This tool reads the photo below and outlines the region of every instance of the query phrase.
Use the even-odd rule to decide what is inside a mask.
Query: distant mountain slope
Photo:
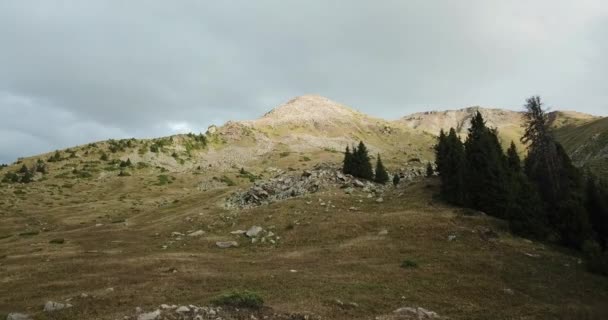
[[[523,152],[524,148],[519,141],[523,131],[523,120],[521,112],[492,108],[470,107],[465,109],[416,113],[394,121],[390,121],[370,116],[327,98],[315,95],[307,95],[294,98],[268,112],[258,119],[243,121],[229,121],[221,126],[211,126],[204,135],[178,135],[147,140],[143,139],[111,140],[70,148],[60,152],[62,158],[71,163],[90,163],[88,171],[98,171],[100,177],[106,176],[112,170],[119,170],[116,161],[129,159],[134,163],[162,168],[174,172],[201,170],[220,172],[242,167],[263,168],[272,165],[303,166],[308,162],[328,161],[339,162],[345,147],[364,140],[373,158],[380,152],[390,170],[403,170],[408,167],[423,165],[434,158],[433,148],[437,135],[441,129],[447,130],[453,126],[464,139],[471,119],[477,111],[481,112],[490,127],[497,127],[504,147],[514,140]],[[604,167],[606,120],[582,113],[567,111],[550,112],[551,122],[558,132],[557,137],[564,143],[578,165],[588,164],[595,169]],[[54,154],[50,153],[22,159],[29,167],[39,159],[46,160]],[[75,169],[64,164],[59,169],[67,174]],[[105,152],[110,160],[100,159]],[[58,163],[52,162],[49,167],[57,167]]]
[[[588,167],[594,171],[599,173],[605,177],[608,177],[608,118],[602,118],[580,125],[565,125],[555,130],[555,134],[557,138],[564,146],[572,158],[576,165]]]

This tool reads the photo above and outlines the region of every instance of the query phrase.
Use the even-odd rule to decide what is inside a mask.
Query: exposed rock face
[[[380,192],[389,185],[382,185],[367,181],[360,180],[348,175],[342,175],[340,166],[328,164],[319,164],[311,170],[307,170],[303,173],[286,174],[282,173],[273,179],[257,182],[247,190],[234,193],[227,200],[225,205],[229,208],[247,208],[271,203],[316,192],[324,188],[331,186],[341,186],[352,192],[348,187],[358,188],[362,188],[367,192]]]
[[[29,316],[25,314],[19,313],[11,313],[7,316],[6,320],[30,320],[33,319]]]

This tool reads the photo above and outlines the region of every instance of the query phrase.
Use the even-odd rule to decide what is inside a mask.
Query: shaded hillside
[[[608,176],[608,118],[602,118],[584,124],[579,126],[571,125],[566,125],[555,130],[555,134],[557,138],[564,146],[577,166],[585,166],[607,178]]]

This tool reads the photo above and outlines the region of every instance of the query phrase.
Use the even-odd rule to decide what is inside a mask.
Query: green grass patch
[[[236,184],[233,180],[228,177],[224,175],[219,180],[224,183],[228,186],[235,186]]]
[[[19,236],[31,236],[38,235],[39,233],[39,231],[29,231],[25,232],[19,233]]]
[[[220,295],[212,300],[212,304],[220,306],[225,306],[237,308],[241,308],[258,309],[262,307],[264,303],[263,299],[258,293],[250,291],[234,291]]]
[[[401,264],[401,268],[407,269],[416,268],[418,267],[418,263],[416,261],[409,259],[405,259]]]
[[[165,175],[158,175],[157,178],[158,180],[155,185],[162,186],[162,185],[166,185],[172,183],[172,182],[169,176]]]
[[[65,239],[61,238],[55,238],[57,239],[53,239],[49,241],[49,243],[54,244],[63,244],[65,243]]]

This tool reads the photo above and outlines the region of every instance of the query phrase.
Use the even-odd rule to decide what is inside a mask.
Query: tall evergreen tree
[[[367,148],[363,142],[364,141],[360,141],[359,145],[353,152],[352,156],[353,162],[352,175],[364,179],[369,180],[373,180],[374,175]]]
[[[585,205],[588,212],[590,221],[598,243],[604,251],[608,251],[608,189],[604,184],[599,181],[592,175],[588,172],[587,177],[585,193],[586,193]]]
[[[461,205],[465,204],[464,182],[465,164],[465,157],[463,144],[452,127],[447,136],[441,130],[437,145],[435,147],[437,170],[441,180],[441,187],[440,191],[441,195],[446,201],[457,205]]]
[[[353,166],[353,156],[351,152],[349,147],[347,145],[345,152],[345,154],[343,162],[343,170],[342,170],[344,174],[352,174]]]
[[[520,172],[522,168],[521,167],[521,161],[515,144],[512,140],[510,146],[507,152],[507,164],[509,169],[514,172]]]
[[[465,144],[466,168],[466,186],[467,204],[471,207],[499,217],[504,217],[506,200],[505,170],[506,162],[502,149],[498,140],[496,131],[487,127],[481,113],[477,112],[471,121],[471,124]]]
[[[378,183],[384,184],[389,181],[389,177],[387,172],[385,169],[381,159],[380,154],[378,154],[375,173],[374,181]]]
[[[548,117],[542,106],[541,98],[537,96],[527,99],[524,116],[526,127],[521,141],[528,144],[528,154],[524,164],[526,175],[538,190],[546,211],[549,226],[557,232],[562,243],[566,245],[580,248],[585,240],[591,236],[591,229],[587,211],[584,205],[584,197],[582,175],[573,165],[569,157],[563,148],[554,138],[551,132]]]
[[[431,162],[429,162],[427,163],[426,172],[426,176],[429,177],[433,176],[434,172],[433,166],[432,166]]]
[[[541,239],[546,235],[547,231],[546,225],[547,221],[542,202],[536,189],[528,180],[522,169],[520,159],[515,144],[512,142],[507,152],[507,181],[505,209],[505,217],[509,222],[511,231],[517,234]]]

